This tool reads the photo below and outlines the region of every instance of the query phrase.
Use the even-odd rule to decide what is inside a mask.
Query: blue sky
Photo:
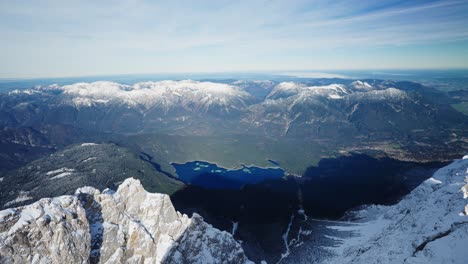
[[[468,68],[468,1],[449,0],[445,1],[377,1],[371,0],[349,1],[284,1],[266,0],[234,1],[230,0],[196,1],[57,1],[53,0],[27,1],[0,0],[0,78],[43,77],[149,73],[184,72],[272,71],[360,69]]]

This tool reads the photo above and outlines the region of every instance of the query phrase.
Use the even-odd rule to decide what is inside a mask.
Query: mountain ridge
[[[330,221],[326,229],[337,233],[326,237],[336,243],[332,246],[326,246],[321,249],[329,256],[323,258],[319,263],[429,263],[465,263],[468,256],[466,249],[468,238],[468,155],[436,171],[432,177],[425,181],[404,197],[396,204],[387,206],[379,205],[373,205],[363,206],[360,210],[348,212],[343,221]],[[316,257],[310,254],[319,254],[324,252],[307,252],[310,248],[304,239],[304,248],[297,247],[285,263],[309,262]]]
[[[146,192],[140,182],[132,178],[127,178],[115,192],[107,189],[102,192],[92,187],[84,187],[77,190],[75,194],[51,198],[45,198],[26,206],[0,211],[0,263],[22,263],[31,262],[54,263],[134,263],[251,263],[246,257],[241,247],[229,233],[217,230],[207,223],[198,215],[194,214],[191,218],[176,211],[167,195]]]

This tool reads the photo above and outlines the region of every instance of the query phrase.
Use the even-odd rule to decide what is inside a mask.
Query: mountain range
[[[224,160],[223,154],[199,158],[228,167],[237,167],[240,163],[263,165],[269,159],[278,161],[288,173],[302,175],[308,165],[317,163],[323,156],[337,156],[345,152],[367,149],[383,152],[395,158],[420,161],[448,160],[462,154],[467,145],[467,116],[452,107],[453,99],[444,92],[412,82],[375,80],[318,79],[296,82],[227,80],[207,81],[173,81],[143,82],[130,85],[107,82],[79,83],[68,85],[39,86],[31,89],[16,90],[0,94],[0,124],[3,128],[1,144],[4,168],[16,168],[46,153],[74,143],[87,142],[115,142],[141,150],[152,156],[168,169],[168,162],[189,162],[196,159],[179,159],[183,154],[176,150],[162,153],[144,141],[149,137],[162,142],[158,148],[165,144],[179,144],[177,137],[193,138],[190,142],[212,141],[210,145],[195,146],[202,153],[217,153],[226,149],[226,142],[238,142],[239,152],[234,153],[236,161]],[[254,151],[264,151],[253,158],[242,158],[251,144],[248,138],[254,138],[258,145]],[[299,153],[308,160],[291,162],[287,159],[297,150],[302,148]],[[182,146],[183,151],[191,153],[195,151],[190,144]],[[275,154],[274,149],[284,149],[284,155]],[[39,154],[27,156],[24,151]],[[212,138],[220,138],[217,144]]]

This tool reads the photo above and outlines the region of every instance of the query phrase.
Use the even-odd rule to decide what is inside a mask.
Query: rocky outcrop
[[[195,214],[190,218],[176,211],[167,195],[146,192],[138,180],[130,178],[124,181],[115,192],[108,190],[100,191],[90,187],[79,188],[74,195],[42,199],[30,205],[0,211],[0,263],[250,263],[241,247],[229,233],[216,229],[204,222],[200,216]]]

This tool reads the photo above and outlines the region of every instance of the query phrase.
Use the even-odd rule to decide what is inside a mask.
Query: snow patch
[[[37,93],[41,92],[40,91],[35,89],[27,89],[21,90],[18,89],[14,90],[10,92],[8,92],[8,95],[19,94],[24,94],[31,95]]]
[[[235,236],[236,232],[237,231],[239,222],[232,222],[233,224],[231,234],[233,236]]]
[[[87,146],[95,146],[100,144],[94,143],[82,143],[81,145],[82,147]]]
[[[281,257],[279,261],[277,262],[280,263],[281,261],[281,260],[289,256],[290,252],[290,249],[288,239],[289,233],[292,226],[292,225],[294,218],[294,214],[290,216],[290,221],[288,224],[286,232],[282,235],[282,237],[286,251],[281,254]]]
[[[20,190],[18,195],[15,199],[8,202],[4,204],[4,207],[7,207],[15,204],[18,203],[30,200],[33,198],[27,194],[29,194],[29,192],[27,191]]]
[[[72,169],[71,169],[65,167],[55,170],[47,172],[46,175],[53,175],[66,172],[73,172],[76,170]]]
[[[12,209],[8,209],[0,211],[0,224],[2,221],[1,219],[4,219],[10,216],[15,214],[16,212],[16,210]]]
[[[466,199],[468,198],[468,184],[466,184],[463,188],[462,186],[463,198]],[[468,180],[467,181],[468,183]]]
[[[427,180],[426,181],[427,184],[441,184],[443,183],[439,180],[435,179],[431,177],[432,178],[430,178]]]
[[[340,99],[343,97],[336,94],[331,94],[327,96],[331,99]]]
[[[307,214],[306,214],[304,209],[302,207],[301,205],[301,207],[297,212],[298,214],[303,216],[305,222],[306,220],[307,222],[308,218]]]
[[[55,176],[50,178],[49,180],[52,180],[61,178],[72,175],[74,173],[68,172],[65,172],[61,173]]]
[[[97,157],[88,157],[90,158],[87,158],[81,162],[85,163],[93,160],[95,160],[97,159]]]
[[[65,167],[63,168],[62,168],[55,170],[50,171],[45,174],[47,175],[52,175],[68,171],[74,171],[74,169],[69,169]]]
[[[353,82],[349,85],[353,88],[360,91],[369,91],[373,89],[373,86],[366,82],[365,82],[358,80]]]
[[[368,240],[373,236],[386,227],[391,221],[384,219],[381,217],[376,220],[360,224],[356,223],[343,222],[338,225],[333,225],[327,226],[327,228],[339,231],[348,232],[352,232],[354,235],[350,237],[344,238],[329,236],[328,237],[335,240],[340,242],[339,246],[328,247],[331,251],[338,255],[343,255],[345,248],[353,247],[361,244]]]

